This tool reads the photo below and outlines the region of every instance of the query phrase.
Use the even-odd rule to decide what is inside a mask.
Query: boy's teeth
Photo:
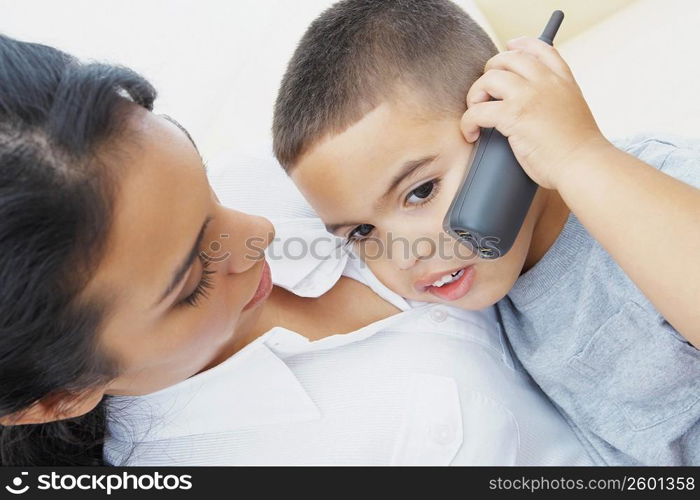
[[[438,280],[432,283],[432,286],[436,287],[440,287],[457,279],[463,274],[464,270],[462,269],[453,274],[447,274],[443,276]]]

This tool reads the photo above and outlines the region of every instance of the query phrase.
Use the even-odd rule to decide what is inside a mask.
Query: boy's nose
[[[416,260],[423,260],[431,258],[434,256],[437,250],[437,243],[434,238],[426,237],[422,237],[417,240],[414,244],[414,251],[416,255]]]
[[[414,234],[405,234],[401,235],[394,233],[387,237],[387,248],[390,253],[387,257],[391,260],[398,269],[403,271],[411,268],[421,261],[432,258],[435,254],[437,249],[437,243],[433,237],[425,234],[418,235]]]
[[[396,265],[399,270],[404,271],[411,269],[419,260],[413,257],[407,258],[396,258],[392,259]]]

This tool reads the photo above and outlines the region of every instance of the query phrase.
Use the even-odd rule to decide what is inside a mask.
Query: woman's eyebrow
[[[153,306],[156,307],[174,290],[184,277],[198,255],[201,244],[207,227],[209,223],[213,218],[212,216],[208,216],[201,227],[200,231],[192,247],[187,256],[173,274],[171,281],[161,296]]]

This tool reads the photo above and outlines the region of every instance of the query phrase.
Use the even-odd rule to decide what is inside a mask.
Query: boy
[[[291,60],[276,103],[273,131],[275,155],[332,233],[347,238],[381,282],[410,300],[447,302],[471,310],[496,304],[503,326],[520,361],[567,418],[594,459],[601,464],[700,464],[700,263],[700,151],[652,138],[613,146],[601,134],[566,63],[553,48],[531,37],[508,42],[509,51],[499,54],[487,35],[460,9],[446,0],[345,0],[325,11],[308,29]],[[525,172],[541,186],[512,250],[497,260],[482,260],[465,251],[442,231],[442,220],[465,173],[468,158],[481,127],[494,127],[506,135]]]

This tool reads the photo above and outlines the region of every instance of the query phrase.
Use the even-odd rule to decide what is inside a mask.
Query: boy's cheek
[[[393,263],[384,259],[364,259],[364,263],[368,266],[377,279],[389,289],[405,298],[416,298],[416,292],[411,295],[412,291],[412,283],[409,283],[409,277],[407,273],[403,273],[395,267]]]
[[[480,310],[491,306],[505,297],[513,286],[519,275],[519,271],[522,267],[521,258],[516,252],[510,252],[501,259],[493,261],[480,261],[476,266],[476,274],[473,289],[464,297],[453,305],[469,310]]]
[[[374,238],[370,238],[361,242],[355,243],[354,249],[363,260],[368,263],[371,263],[383,257],[383,241],[379,241]]]
[[[438,298],[426,293],[421,293],[416,290],[410,274],[399,271],[391,261],[365,261],[366,264],[381,283],[394,292],[406,299],[415,300],[426,302],[442,302]]]

